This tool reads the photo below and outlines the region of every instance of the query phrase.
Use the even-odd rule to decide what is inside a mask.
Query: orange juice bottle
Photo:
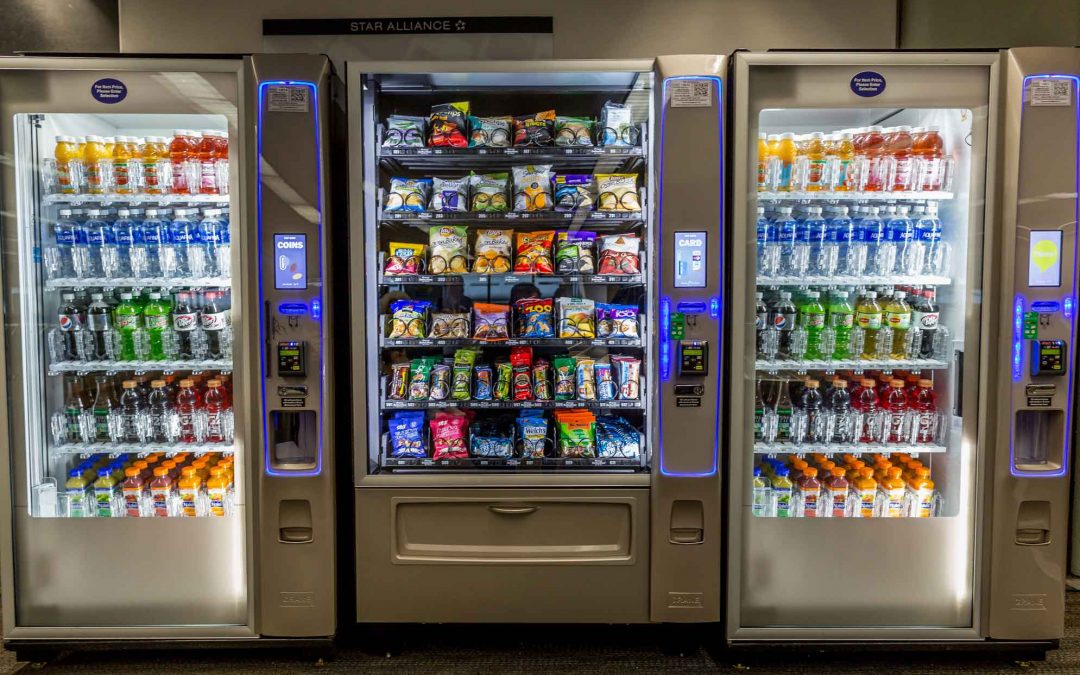
[[[178,484],[180,503],[180,516],[185,517],[196,517],[201,515],[202,495],[202,481],[198,475],[196,467],[192,466],[187,466],[182,469],[182,474]]]
[[[855,189],[855,152],[852,133],[846,132],[838,135],[833,163],[831,167],[831,183],[834,191],[850,191]]]
[[[113,168],[113,178],[115,186],[115,191],[119,194],[134,194],[133,182],[136,172],[132,171],[131,162],[136,159],[133,138],[125,136],[118,136],[112,152]]]
[[[767,179],[769,156],[769,147],[767,141],[767,136],[765,132],[759,132],[758,136],[757,151],[757,191],[765,191],[767,188]]]
[[[166,194],[168,182],[168,151],[165,138],[158,136],[149,136],[141,149],[140,158],[142,163],[144,191],[149,194]]]
[[[56,164],[56,175],[57,191],[62,194],[78,194],[82,165],[82,160],[79,152],[79,148],[75,138],[70,136],[57,136],[54,152],[54,157]]]
[[[864,462],[860,460],[853,460],[848,467],[845,475],[849,482],[852,483],[858,478],[862,469],[866,468]],[[869,469],[872,475],[873,470]]]
[[[105,148],[105,152],[107,157],[111,157],[114,151],[115,146],[116,142],[116,137],[103,137],[102,140]]]
[[[772,190],[777,189],[779,174],[780,159],[779,154],[780,138],[780,134],[769,134],[766,139],[767,153],[766,179],[767,189]]]
[[[209,503],[209,515],[216,517],[222,517],[227,515],[228,501],[228,493],[231,482],[226,467],[218,466],[210,470],[210,477],[207,483],[207,495]]]
[[[91,194],[104,194],[108,189],[106,160],[111,159],[111,155],[107,153],[102,137],[94,135],[86,136],[86,145],[83,153],[84,157],[87,192]]]
[[[905,484],[901,477],[902,469],[894,466],[888,468],[884,479],[879,481],[879,513],[880,517],[897,518],[902,517],[905,498]]]
[[[813,132],[808,138],[805,145],[804,158],[803,189],[814,192],[823,190],[825,186],[826,172],[826,158],[824,144],[824,135],[820,132]]]
[[[777,191],[792,191],[794,187],[793,181],[797,150],[794,138],[794,133],[781,133],[776,155],[778,163]]]
[[[907,484],[909,505],[907,512],[910,517],[929,518],[933,513],[934,482],[929,478],[930,472],[929,468],[919,466],[908,480]]]
[[[856,478],[851,481],[851,489],[855,496],[856,505],[851,517],[869,518],[874,516],[878,485],[873,476],[873,470],[867,467],[860,468]]]

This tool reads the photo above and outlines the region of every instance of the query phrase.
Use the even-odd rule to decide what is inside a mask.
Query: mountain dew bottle
[[[134,302],[131,293],[125,292],[120,294],[121,302],[114,310],[115,320],[115,325],[120,335],[120,360],[127,361],[136,360],[135,334],[140,326],[141,310]]]
[[[799,308],[800,321],[807,334],[807,343],[805,359],[822,359],[820,346],[821,334],[825,326],[826,311],[820,300],[820,293],[816,291],[811,291],[806,293],[804,301]]]
[[[838,291],[832,294],[828,310],[829,324],[835,332],[835,343],[834,359],[848,359],[852,358],[850,341],[851,331],[854,324],[854,310],[848,299],[848,291]]]

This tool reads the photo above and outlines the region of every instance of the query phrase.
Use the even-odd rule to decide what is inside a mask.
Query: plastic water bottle
[[[881,218],[879,208],[871,207],[869,216],[863,222],[864,230],[869,238],[869,242],[871,249],[872,270],[875,275],[882,276],[893,275],[896,268],[897,250],[895,243],[890,241],[885,223],[895,215],[895,206],[888,206],[886,210],[885,218]]]
[[[852,233],[845,262],[845,274],[856,277],[860,277],[866,274],[869,265],[870,253],[869,246],[864,234],[862,222],[866,215],[866,207],[856,207],[852,227]]]
[[[54,238],[56,249],[56,258],[54,277],[73,278],[77,276],[76,272],[74,252],[79,226],[72,216],[71,209],[60,209],[58,215],[58,219],[54,226]]]
[[[229,266],[228,262],[229,242],[229,236],[228,229],[219,209],[205,209],[199,225],[199,238],[204,251],[204,276],[228,276]],[[225,274],[221,272],[223,263],[225,267]]]
[[[87,260],[87,266],[86,277],[97,278],[106,276],[104,266],[103,255],[106,239],[106,228],[112,230],[104,218],[107,212],[97,209],[89,209],[87,213],[87,219],[84,224],[86,234]]]
[[[142,250],[143,269],[137,272],[137,276],[163,277],[162,256],[162,247],[169,239],[165,222],[161,217],[158,209],[147,209],[146,217],[141,226],[140,246]]]
[[[170,229],[171,242],[176,259],[175,276],[183,277],[192,276],[202,276],[204,268],[204,251],[200,246],[198,224],[192,219],[192,215],[198,213],[197,209],[176,209]]]
[[[220,215],[216,221],[216,231],[217,231],[215,252],[216,258],[215,264],[216,274],[222,277],[231,277],[231,239],[229,215],[227,210],[220,210]]]
[[[808,210],[800,232],[800,244],[804,244],[807,248],[809,257],[807,266],[809,274],[818,274],[820,269],[820,259],[827,232],[827,224],[822,214],[822,207],[812,206]]]
[[[820,222],[820,207],[810,207],[805,217],[796,221],[795,237],[791,247],[791,253],[789,259],[789,272],[794,275],[800,277],[806,276],[810,270],[814,252],[812,238],[810,232],[812,222]],[[817,219],[811,222],[812,213],[816,208],[817,212]]]
[[[777,237],[778,231],[774,223],[769,220],[765,215],[763,207],[757,207],[756,235],[758,266],[758,272],[761,276],[770,277],[778,275],[781,268],[781,252]]]
[[[760,467],[755,467],[753,475],[753,500],[752,511],[754,516],[759,517],[767,517],[771,516],[772,491],[768,478],[764,476]]]
[[[892,272],[882,272],[882,263],[886,262],[882,257],[881,246],[885,239],[885,227],[879,216],[879,207],[868,207],[859,224],[861,241],[865,244],[868,258],[868,262],[865,273],[874,275],[887,274]]]
[[[934,275],[948,276],[950,272],[951,254],[951,245],[943,240],[942,224],[938,217],[938,206],[936,202],[931,202],[927,204],[925,215],[919,221],[916,227],[916,236],[918,245],[921,250],[920,256],[924,262],[923,273]]]
[[[141,224],[132,218],[131,212],[127,209],[122,208],[117,211],[117,219],[112,226],[115,235],[117,258],[117,272],[116,276],[125,277],[133,276],[133,264],[135,247],[141,242]]]
[[[891,218],[887,224],[887,239],[896,249],[897,262],[894,270],[897,274],[906,275],[914,275],[919,273],[915,263],[917,257],[915,243],[915,227],[908,215],[908,206],[901,205],[897,207],[895,216]]]
[[[826,224],[823,238],[817,258],[816,274],[828,277],[845,273],[847,249],[850,242],[852,231],[851,219],[847,217],[847,207],[835,207],[832,212]]]
[[[779,274],[784,275],[794,274],[792,264],[797,233],[797,222],[792,216],[792,207],[785,206],[779,208],[777,215],[773,222],[776,231],[780,249],[780,267]]]

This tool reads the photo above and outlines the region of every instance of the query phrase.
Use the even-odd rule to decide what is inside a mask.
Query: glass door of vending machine
[[[989,270],[984,204],[987,159],[992,156],[997,55],[811,54],[738,54],[735,58],[734,252],[734,317],[730,493],[728,638],[732,640],[785,639],[976,637],[979,624],[978,557],[982,535],[981,472],[984,442],[980,402],[989,378],[984,360]]]
[[[7,161],[3,167],[5,353],[3,392],[10,456],[2,469],[12,488],[4,507],[5,637],[78,637],[110,635],[250,636],[243,415],[233,415],[252,404],[233,376],[245,362],[232,346],[240,324],[232,302],[240,281],[235,275],[239,103],[243,60],[111,61],[100,59],[14,59],[0,66],[0,138]]]

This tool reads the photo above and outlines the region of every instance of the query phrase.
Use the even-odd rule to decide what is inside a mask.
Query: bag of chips
[[[450,394],[451,384],[451,365],[444,363],[437,363],[432,367],[429,400],[436,401],[446,400]]]
[[[525,147],[548,146],[552,144],[554,123],[556,115],[554,110],[549,110],[530,115],[526,115],[514,117],[514,147]]]
[[[638,146],[640,139],[640,130],[633,122],[633,113],[630,105],[609,101],[604,104],[601,112],[599,137],[601,146],[629,147]]]
[[[424,436],[425,414],[421,411],[396,412],[388,421],[389,428],[391,457],[398,458],[425,458],[428,454]]]
[[[469,457],[465,440],[468,421],[464,415],[441,411],[430,421],[434,459],[461,459]]]
[[[523,401],[532,400],[533,396],[531,376],[532,362],[532,347],[520,346],[511,348],[510,355],[510,364],[512,368],[512,401]]]
[[[457,226],[444,225],[431,227],[429,234],[430,250],[428,269],[431,274],[463,274],[468,272],[467,253],[467,241],[468,231],[465,226]]]
[[[636,306],[615,304],[600,303],[596,305],[597,327],[597,335],[601,338],[636,338],[640,337],[638,320],[639,310]]]
[[[523,232],[517,233],[517,248],[514,263],[514,272],[540,274],[554,274],[554,267],[552,253],[552,246],[555,236],[555,230]]]
[[[639,274],[641,270],[640,261],[640,240],[637,235],[627,234],[608,235],[600,238],[599,273],[615,275],[622,274]]]
[[[508,322],[509,306],[499,304],[478,302],[473,304],[474,328],[473,339],[489,341],[501,341],[509,338],[509,327]]]
[[[493,394],[494,400],[506,401],[511,400],[513,373],[512,365],[506,361],[500,361],[495,363],[495,382]]]
[[[612,371],[612,366],[608,357],[604,357],[596,361],[594,368],[594,376],[596,384],[597,400],[602,401],[611,401],[616,399],[617,395],[617,388]]]
[[[410,365],[407,361],[391,364],[391,376],[388,383],[387,394],[387,398],[391,400],[406,400],[408,396],[408,387],[410,379]]]
[[[509,272],[511,268],[511,259],[513,230],[478,230],[475,247],[475,261],[473,267],[473,272],[481,274],[501,274]]]
[[[468,147],[480,147],[503,148],[510,147],[512,138],[513,118],[508,116],[478,118],[470,115],[469,120],[470,135]]]
[[[509,209],[508,189],[510,177],[508,173],[502,172],[501,173],[479,174],[470,174],[470,185],[472,193],[471,204],[471,211],[479,213],[506,213]]]
[[[424,257],[426,246],[422,244],[403,243],[391,241],[389,245],[389,254],[386,259],[385,274],[389,275],[404,274],[419,274],[425,272],[426,264]]]
[[[429,337],[443,339],[464,339],[470,337],[469,322],[470,315],[466,313],[433,313],[431,317],[431,328],[429,332]]]
[[[642,210],[637,188],[638,174],[596,174],[596,178],[598,194],[597,201],[597,210],[607,212],[638,212]]]
[[[554,399],[558,401],[574,400],[576,389],[576,361],[574,357],[556,357],[553,362],[554,368],[554,378],[555,382],[554,391]]]
[[[472,384],[473,368],[476,360],[477,352],[473,349],[457,349],[454,356],[451,395],[454,400],[463,401],[472,398]]]
[[[595,304],[593,300],[585,298],[560,297],[556,299],[558,318],[558,337],[566,339],[592,339],[596,338],[595,321]]]
[[[390,189],[386,197],[385,212],[410,212],[419,213],[425,211],[430,198],[432,187],[432,178],[391,178]]]
[[[618,398],[622,400],[638,400],[640,396],[640,360],[636,358],[627,356],[612,356],[611,360],[615,373],[615,378],[619,388]]]
[[[547,443],[548,429],[548,420],[543,415],[542,411],[537,409],[522,410],[516,421],[521,454],[522,458],[539,459],[544,457]]]
[[[594,145],[593,138],[595,123],[591,118],[562,116],[557,116],[554,123],[555,133],[555,145],[565,147],[590,147]]]
[[[575,392],[577,400],[586,401],[592,401],[597,399],[595,372],[595,360],[590,357],[576,357],[576,364]]]
[[[515,302],[515,314],[517,318],[518,326],[517,336],[525,338],[554,338],[554,320],[553,315],[554,301],[550,298],[526,298]]]
[[[578,231],[565,231],[557,233],[555,264],[556,272],[560,274],[592,274],[596,271],[594,250],[597,237],[595,232],[576,230]]]
[[[623,418],[614,416],[604,415],[596,418],[595,433],[598,456],[604,458],[636,459],[640,458],[640,451],[641,439],[639,431]]]
[[[427,314],[432,304],[430,301],[402,299],[392,302],[390,307],[391,311],[389,338],[424,338],[427,318]]]
[[[555,189],[554,194],[555,210],[560,212],[580,210],[585,211],[593,210],[595,202],[595,189],[593,176],[589,174],[559,174],[555,176]]]
[[[556,411],[555,416],[558,437],[557,444],[560,456],[564,458],[588,458],[595,457],[595,416],[587,410]]]
[[[493,396],[493,374],[491,366],[487,364],[481,364],[476,366],[474,370],[475,378],[473,397],[477,400],[492,400]]]
[[[514,212],[522,212],[548,211],[553,209],[552,184],[553,173],[551,165],[525,165],[512,167],[512,172],[514,180]]]
[[[506,417],[497,417],[478,420],[470,426],[470,454],[474,457],[497,458],[508,458],[513,456],[513,442],[512,425]]]
[[[451,179],[433,178],[432,195],[430,201],[430,210],[436,212],[465,212],[468,207],[469,176],[464,177]]]
[[[430,131],[428,145],[434,147],[467,147],[466,125],[470,107],[468,102],[457,102],[432,106],[429,119]]]
[[[538,358],[532,367],[533,399],[539,401],[549,401],[553,400],[551,379],[551,363],[546,359]]]
[[[425,133],[427,122],[426,118],[420,117],[397,115],[392,115],[387,118],[386,129],[382,147],[425,147]]]
[[[437,357],[421,357],[412,360],[410,370],[409,397],[409,401],[425,401],[429,399],[431,382],[431,373],[434,366],[437,361]]]

